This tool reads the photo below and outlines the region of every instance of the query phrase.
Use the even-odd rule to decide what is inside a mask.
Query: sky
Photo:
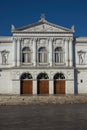
[[[71,28],[72,25],[76,26],[75,27],[75,31],[74,35],[78,37],[80,36],[82,37],[86,36],[87,38],[87,0],[0,0],[0,36],[12,36],[11,29],[11,25],[13,25],[17,28],[31,24],[39,21],[40,19],[41,14],[45,14],[46,18],[46,20],[50,22],[64,27]]]

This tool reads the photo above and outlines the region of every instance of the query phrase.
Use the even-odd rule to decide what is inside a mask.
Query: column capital
[[[37,40],[37,38],[31,38],[32,41],[36,42]]]
[[[23,39],[21,38],[16,38],[16,41],[19,42]]]
[[[63,40],[68,42],[69,40],[69,38],[63,38],[65,39]]]
[[[54,39],[55,38],[47,38],[49,39],[47,40],[52,42]]]
[[[13,37],[13,41],[16,42],[17,42],[17,38]]]
[[[69,38],[69,42],[70,40],[72,43],[73,39],[74,38]]]

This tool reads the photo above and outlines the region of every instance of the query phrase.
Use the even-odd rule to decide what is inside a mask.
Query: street
[[[32,104],[28,105],[20,105],[14,106],[16,105],[10,106],[0,106],[0,130],[87,130],[87,104],[52,104]]]

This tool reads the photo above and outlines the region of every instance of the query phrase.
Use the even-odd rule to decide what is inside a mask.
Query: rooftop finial
[[[75,32],[75,28],[73,24],[72,26],[71,29],[74,33]]]
[[[41,18],[40,16],[42,22],[43,21],[44,21],[46,17],[45,18],[45,14],[41,14]]]
[[[11,25],[11,30],[14,31],[15,30],[15,26],[13,25]]]

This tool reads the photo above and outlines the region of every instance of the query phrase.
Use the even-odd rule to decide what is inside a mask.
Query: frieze
[[[37,43],[37,51],[40,47],[44,47],[48,48],[49,43],[47,39],[39,39]]]

